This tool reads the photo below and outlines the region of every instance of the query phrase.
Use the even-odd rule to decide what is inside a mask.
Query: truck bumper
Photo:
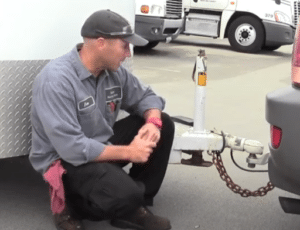
[[[135,32],[139,35],[148,40],[149,42],[154,41],[163,41],[167,39],[174,39],[179,35],[182,28],[183,23],[183,19],[168,19],[151,17],[143,16],[136,15],[135,20]]]
[[[278,46],[291,44],[294,42],[295,30],[292,26],[280,23],[278,23],[267,21],[262,21],[265,28],[266,35],[265,46]]]
[[[267,94],[266,99],[266,120],[270,125],[274,125],[282,129],[282,137],[280,145],[276,150],[270,143],[269,147],[271,155],[268,164],[268,172],[271,183],[275,186],[286,191],[300,195],[300,171],[299,162],[300,158],[299,151],[300,146],[299,137],[300,133],[298,117],[300,110],[300,90],[291,86],[288,86],[274,91]]]

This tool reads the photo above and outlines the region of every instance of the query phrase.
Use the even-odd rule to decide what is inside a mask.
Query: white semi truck
[[[25,155],[29,154],[31,143],[31,134],[30,115],[31,93],[32,83],[35,77],[40,71],[50,60],[58,57],[70,51],[78,43],[82,42],[82,38],[80,32],[82,26],[87,17],[97,10],[106,9],[110,9],[124,16],[133,26],[135,17],[135,0],[122,1],[116,0],[105,1],[93,0],[86,1],[82,0],[42,0],[29,0],[25,1],[19,0],[1,1],[0,14],[0,29],[1,33],[0,40],[0,159]]]
[[[181,33],[187,35],[195,35],[216,38],[228,38],[233,49],[242,52],[257,52],[263,49],[274,50],[283,45],[293,44],[295,30],[298,20],[300,4],[298,0],[223,0],[180,0],[164,1],[150,0],[146,1],[138,0],[136,10],[136,21],[137,22],[136,32],[148,39],[153,44],[158,41],[161,41],[162,35],[169,39],[178,37],[178,32],[170,34],[168,30],[163,30],[165,23],[162,23],[160,28],[156,22],[159,18],[162,22],[166,22],[173,18],[172,11],[168,12],[169,5],[182,5],[183,16],[181,17],[182,23]],[[180,13],[177,13],[178,17],[177,20],[180,20]],[[150,9],[148,12],[141,9]]]

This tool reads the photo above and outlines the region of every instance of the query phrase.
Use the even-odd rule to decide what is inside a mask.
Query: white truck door
[[[213,10],[220,11],[224,10],[228,5],[229,4],[229,0],[190,0],[190,8],[193,9],[209,9]]]

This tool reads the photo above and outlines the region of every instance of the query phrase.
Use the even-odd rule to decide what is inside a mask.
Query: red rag
[[[67,172],[66,171],[61,164],[61,160],[56,160],[44,174],[44,180],[48,182],[50,187],[49,189],[50,193],[51,201],[51,209],[53,214],[60,213],[64,210],[65,206],[65,195],[63,183],[62,179],[62,175]]]

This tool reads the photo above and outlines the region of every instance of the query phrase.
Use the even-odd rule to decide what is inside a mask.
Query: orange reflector
[[[231,2],[231,5],[234,5],[235,3],[236,2]]]
[[[147,5],[142,5],[141,8],[141,12],[147,14],[149,13],[149,6]]]
[[[206,72],[199,72],[198,75],[198,85],[201,86],[206,86],[207,75]]]

